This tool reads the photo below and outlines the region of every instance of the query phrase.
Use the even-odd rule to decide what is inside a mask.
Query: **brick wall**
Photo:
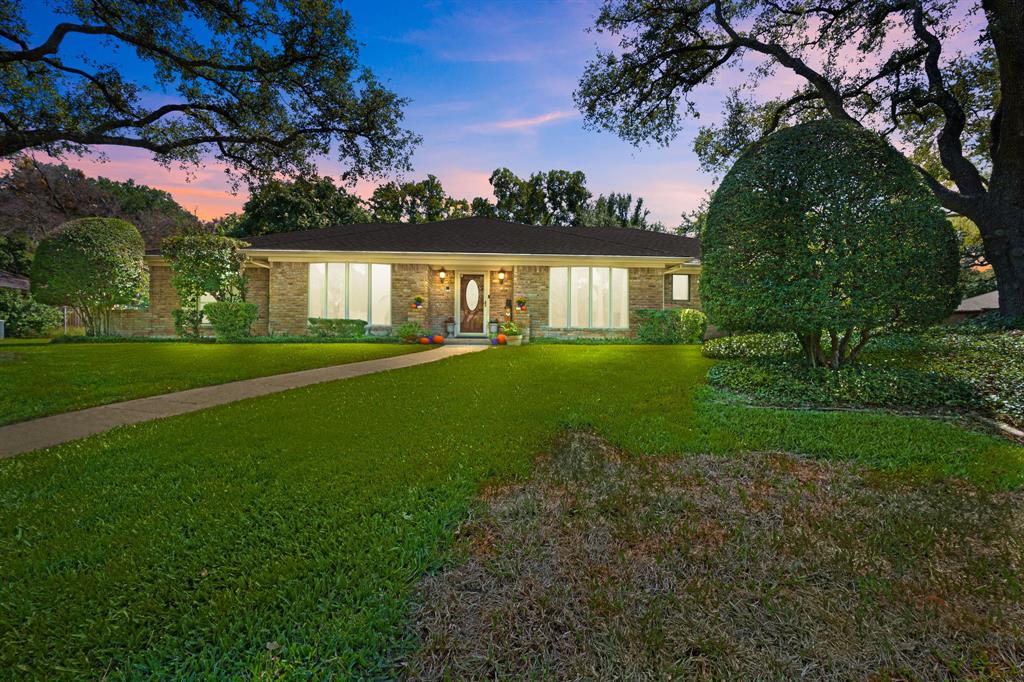
[[[458,284],[457,272],[446,268],[446,278],[442,282],[437,271],[428,268],[427,297],[426,315],[424,325],[433,334],[445,334],[447,320],[455,317],[454,304],[456,288]]]
[[[419,315],[425,308],[420,311],[411,310],[411,306],[416,296],[422,296],[426,302],[428,295],[428,283],[429,269],[427,265],[417,264],[393,264],[392,269],[392,324],[393,328],[410,321],[425,324],[426,320],[425,314]]]
[[[179,299],[175,290],[171,284],[171,269],[167,266],[149,266],[150,286],[150,305],[149,310],[151,318],[150,334],[156,336],[174,336],[175,332],[172,311],[180,307]]]
[[[269,302],[268,333],[276,335],[305,335],[308,330],[308,263],[272,262],[269,274],[269,283],[268,298]]]
[[[258,312],[258,317],[252,328],[252,334],[256,336],[264,336],[268,334],[269,311],[269,283],[270,269],[262,267],[246,268],[245,273],[248,283],[248,288],[246,298],[247,302],[256,304]]]
[[[150,287],[150,306],[148,311],[116,311],[111,321],[112,333],[128,336],[172,336],[176,334],[174,327],[172,312],[180,306],[179,296],[171,283],[172,274],[170,267],[165,265],[150,265],[149,269]],[[257,305],[258,317],[251,330],[254,335],[266,335],[269,309],[268,291],[269,281],[269,269],[258,267],[249,267],[244,271],[248,281],[247,301]]]
[[[543,331],[548,325],[549,279],[549,268],[545,266],[515,266],[513,276],[513,305],[516,298],[525,298],[528,315],[518,314],[513,310],[512,319],[528,328],[530,337],[537,337],[547,335]]]
[[[514,305],[514,272],[506,271],[504,283],[499,279],[497,270],[490,270],[489,275],[489,316],[487,321],[488,325],[492,319],[500,324],[510,319]],[[512,302],[510,306],[506,310],[506,302]]]
[[[253,329],[253,334],[306,334],[307,330],[308,265],[304,263],[279,263],[267,268],[249,268],[246,273],[249,278],[248,300],[258,306],[259,317]],[[600,330],[552,329],[548,327],[548,304],[549,270],[547,266],[520,266],[506,272],[505,283],[498,279],[498,271],[475,268],[471,272],[486,272],[489,279],[489,313],[487,321],[508,319],[505,309],[506,301],[522,297],[527,299],[528,314],[511,312],[511,318],[525,326],[532,337],[548,336],[585,338],[634,335],[632,330]],[[456,315],[455,300],[459,272],[447,269],[447,277],[442,283],[437,272],[425,264],[393,264],[392,269],[392,326],[396,327],[413,318],[420,322],[433,334],[445,334],[446,320]],[[630,325],[636,325],[635,311],[642,308],[699,307],[699,269],[695,267],[691,274],[690,301],[671,301],[671,280],[661,268],[630,268],[628,273]],[[123,315],[124,333],[143,334],[147,324],[149,335],[174,335],[171,311],[179,306],[177,296],[170,284],[170,269],[165,266],[151,266],[150,308],[148,323],[140,316]],[[425,297],[425,308],[418,312],[409,308],[416,295]]]

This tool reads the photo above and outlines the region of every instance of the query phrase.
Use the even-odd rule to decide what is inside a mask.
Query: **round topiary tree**
[[[133,303],[145,284],[145,273],[143,264],[144,244],[138,231],[131,223],[115,218],[82,218],[65,223],[57,234],[40,242],[33,263],[30,288],[37,300],[54,305],[67,305],[76,309],[85,321],[88,335],[105,334],[109,328],[109,313],[114,305]]]
[[[847,122],[824,119],[781,130],[752,147],[738,159],[713,196],[702,237],[701,297],[710,322],[727,331],[795,332],[810,365],[836,368],[854,361],[875,330],[883,326],[918,326],[938,322],[957,306],[957,244],[954,230],[910,162],[874,133]]]

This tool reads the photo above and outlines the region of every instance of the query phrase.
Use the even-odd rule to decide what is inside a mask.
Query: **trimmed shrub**
[[[913,165],[879,135],[845,121],[820,120],[779,130],[743,153],[720,184],[710,204],[702,241],[701,299],[711,322],[723,330],[764,332],[785,331],[798,335],[808,364],[836,368],[855,361],[872,335],[882,327],[918,327],[942,320],[958,305],[958,242],[953,228]]]
[[[249,336],[252,325],[258,317],[258,310],[256,305],[239,301],[216,301],[205,304],[203,312],[209,321],[217,338],[221,340],[232,340]]]
[[[688,309],[643,309],[635,311],[639,322],[637,328],[637,338],[644,343],[661,344],[700,343],[707,328],[707,317],[700,311]]]
[[[172,273],[171,282],[178,296],[182,308],[172,311],[176,332],[184,338],[199,338],[203,315],[202,296],[209,293],[218,301],[244,301],[246,296],[246,281],[244,270],[247,257],[242,249],[249,244],[238,240],[220,235],[202,232],[189,232],[163,239],[162,250],[169,263]]]
[[[395,331],[396,336],[406,342],[411,343],[417,342],[419,338],[430,333],[418,323],[414,322],[407,322],[397,327]]]
[[[359,337],[365,335],[366,321],[355,319],[308,318],[308,326],[310,334],[316,337],[333,338],[350,338]]]
[[[60,312],[57,308],[37,302],[29,295],[6,289],[0,289],[0,319],[5,320],[5,336],[19,338],[25,338],[41,336],[47,332],[60,326],[62,319]]]
[[[65,223],[57,234],[41,241],[35,255],[31,279],[32,293],[39,302],[57,305],[68,305],[76,309],[84,319],[89,335],[99,335],[108,332],[110,310],[116,305],[134,304],[146,280],[143,265],[144,243],[138,231],[131,223],[115,218],[82,218]]]

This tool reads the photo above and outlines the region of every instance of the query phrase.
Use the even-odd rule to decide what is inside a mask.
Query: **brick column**
[[[417,323],[422,327],[429,330],[428,319],[428,313],[427,306],[425,305],[420,308],[413,308],[410,306],[407,310],[407,322],[412,323]]]
[[[528,343],[531,337],[531,316],[528,303],[526,311],[519,311],[513,310],[512,317],[514,322],[519,326],[522,333],[524,344]]]

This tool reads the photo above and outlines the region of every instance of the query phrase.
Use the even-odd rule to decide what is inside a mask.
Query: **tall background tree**
[[[20,1],[5,0],[0,17],[0,158],[36,149],[57,157],[88,152],[95,144],[148,149],[160,163],[194,165],[209,155],[228,165],[236,178],[258,183],[275,177],[313,174],[315,157],[337,154],[349,179],[409,168],[409,153],[419,138],[401,127],[404,100],[386,88],[359,61],[357,44],[351,36],[351,17],[333,0],[250,0],[246,2],[97,0],[51,3],[57,19],[49,31],[29,31]],[[129,65],[104,62],[115,51],[138,60]]]
[[[423,181],[389,182],[377,187],[368,203],[374,220],[380,222],[398,222],[421,223],[465,217],[470,215],[470,203],[463,199],[456,199],[447,195],[441,183],[436,176],[431,174]]]
[[[1024,40],[1024,4],[1016,0],[982,0],[981,5],[943,0],[896,0],[871,2],[780,0],[749,2],[742,0],[606,0],[597,18],[595,30],[612,34],[620,40],[615,51],[602,51],[587,65],[574,98],[590,126],[611,130],[630,142],[668,144],[681,130],[684,117],[698,115],[692,94],[730,69],[751,66],[727,98],[721,124],[701,128],[693,146],[707,168],[724,169],[749,144],[788,124],[829,116],[874,129],[905,150],[942,206],[975,222],[998,281],[1001,311],[1008,315],[1024,315]],[[779,72],[798,77],[801,86],[770,101],[756,96],[756,87]],[[984,25],[977,35],[968,35],[963,52],[950,46],[954,38],[975,20]]]
[[[33,243],[56,233],[60,228],[76,218],[93,217],[123,218],[137,227],[148,249],[158,247],[163,238],[180,230],[199,226],[199,220],[178,204],[167,192],[129,181],[119,182],[103,178],[90,178],[80,171],[63,164],[42,163],[26,155],[15,158],[9,169],[0,176],[0,233],[15,239],[24,238]]]
[[[369,222],[370,216],[360,198],[335,185],[330,178],[299,179],[292,181],[272,180],[253,190],[243,209],[243,213],[235,219],[222,219],[212,226],[213,231],[244,237],[272,233],[318,229],[332,225]]]

